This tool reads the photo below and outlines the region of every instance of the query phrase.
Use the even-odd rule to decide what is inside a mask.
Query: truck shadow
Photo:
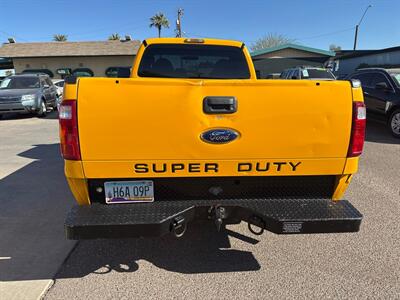
[[[106,273],[111,271],[124,272],[133,272],[139,269],[137,261],[145,260],[160,268],[175,272],[186,273],[230,272],[237,271],[251,271],[261,269],[252,252],[230,249],[229,235],[255,245],[258,241],[232,231],[217,233],[214,224],[193,224],[183,238],[177,239],[172,236],[150,239],[97,240],[79,242],[73,252],[75,242],[66,240],[63,227],[66,214],[74,202],[63,174],[63,162],[60,156],[59,144],[37,145],[17,155],[34,160],[0,180],[0,281],[34,280],[60,278],[80,278],[91,273]]]
[[[186,274],[249,271],[255,271],[260,269],[260,265],[251,252],[232,249],[229,239],[230,231],[217,232],[213,223],[193,223],[183,238],[178,239],[172,236],[167,236],[159,238],[102,240],[83,241],[79,243],[57,275],[55,279],[83,277],[91,273],[104,274],[111,272],[134,272],[139,270],[138,260],[145,260],[164,270]]]
[[[46,144],[44,145],[33,145],[31,149],[18,154],[18,156],[31,159],[27,164],[0,180],[0,281],[9,281],[47,279],[53,278],[67,255],[74,246],[75,242],[65,240],[64,235],[63,221],[67,210],[74,204],[72,197],[63,174],[63,162],[60,155],[59,144]],[[10,160],[15,159],[10,156]]]
[[[380,143],[393,144],[400,144],[400,139],[395,137],[391,135],[386,125],[383,123],[373,120],[368,120],[367,123],[365,140],[368,142]]]
[[[5,122],[9,120],[17,120],[24,119],[35,118],[37,117],[31,114],[17,114],[11,113],[9,114],[4,115],[0,118],[0,122]]]

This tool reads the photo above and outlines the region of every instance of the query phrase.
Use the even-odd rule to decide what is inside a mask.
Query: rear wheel
[[[400,109],[396,109],[391,115],[389,119],[388,125],[391,132],[394,137],[400,138]]]
[[[40,104],[40,108],[37,114],[38,117],[45,117],[47,114],[47,109],[46,104],[44,100],[42,100]]]

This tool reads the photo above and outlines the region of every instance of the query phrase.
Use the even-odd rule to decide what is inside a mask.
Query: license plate
[[[127,181],[105,182],[104,184],[106,200],[106,204],[125,203],[148,202],[154,202],[154,196],[153,181],[145,180],[143,181]]]

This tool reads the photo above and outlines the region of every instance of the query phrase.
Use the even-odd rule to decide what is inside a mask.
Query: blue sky
[[[323,0],[279,0],[258,0],[230,1],[188,0],[184,1],[166,0],[150,0],[144,1],[124,0],[0,0],[0,42],[5,40],[11,35],[21,42],[49,41],[55,33],[67,34],[70,41],[96,40],[105,40],[112,33],[117,32],[122,35],[129,34],[135,39],[141,39],[157,36],[157,30],[149,28],[149,18],[157,12],[164,12],[170,20],[170,29],[163,30],[162,36],[173,36],[177,9],[181,6],[185,11],[182,22],[183,30],[187,36],[196,37],[201,36],[241,40],[249,45],[258,38],[268,33],[279,33],[294,39],[300,44],[327,50],[331,43],[339,45],[344,49],[351,49],[353,45],[354,27],[361,17],[364,10],[370,3],[374,6],[369,10],[360,28],[358,45],[358,49],[376,49],[400,45],[400,0]]]

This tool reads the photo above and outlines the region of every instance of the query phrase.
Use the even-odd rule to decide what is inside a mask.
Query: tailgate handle
[[[231,114],[236,112],[237,110],[237,100],[235,97],[231,96],[208,96],[203,99],[203,109],[204,113],[209,114]]]

